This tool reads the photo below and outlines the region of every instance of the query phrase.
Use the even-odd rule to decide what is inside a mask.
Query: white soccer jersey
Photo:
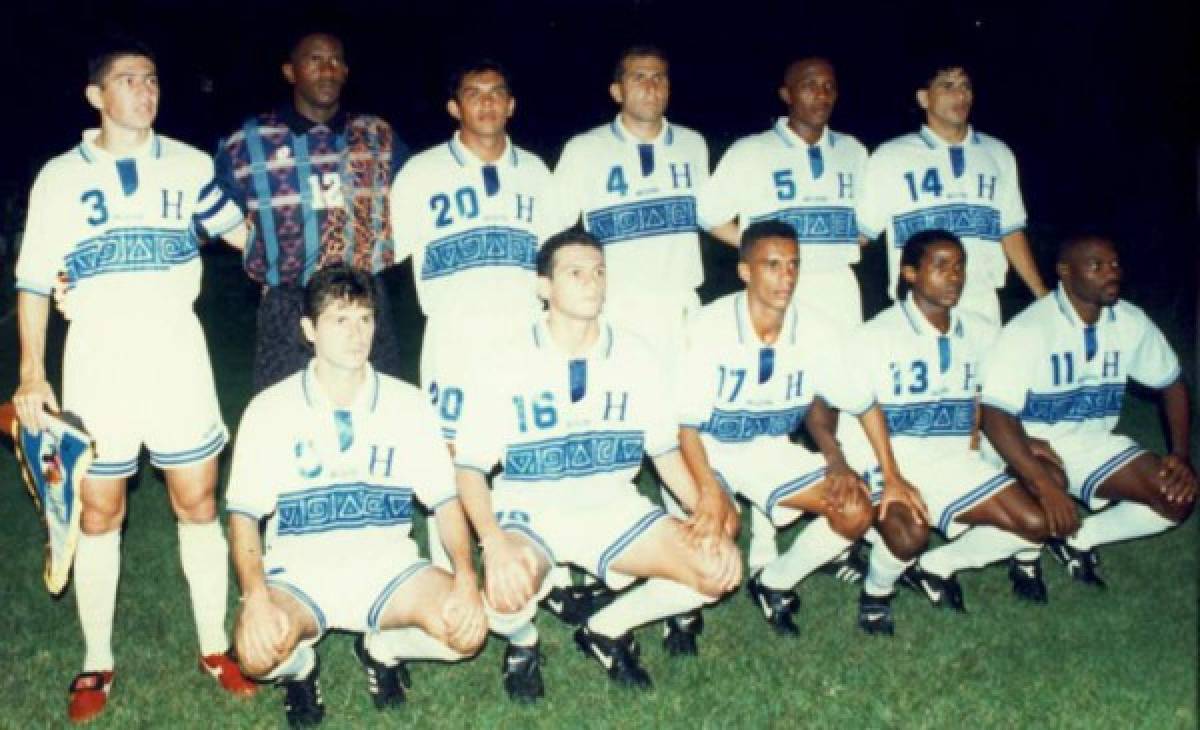
[[[226,499],[228,510],[258,519],[268,517],[266,548],[274,565],[334,551],[349,556],[382,554],[406,546],[411,527],[414,494],[430,510],[457,496],[451,461],[440,435],[438,422],[424,395],[416,388],[370,369],[350,409],[338,409],[328,401],[311,365],[258,395],[248,405],[238,430]]]
[[[801,249],[801,268],[804,273],[834,270],[859,260],[858,230],[855,217],[856,195],[862,182],[867,156],[866,148],[854,137],[826,129],[816,144],[810,145],[790,129],[787,118],[780,118],[770,130],[739,139],[725,154],[699,196],[699,219],[703,227],[711,228],[737,218],[741,230],[761,220],[780,220],[794,227]]]
[[[992,352],[984,363],[983,402],[1020,418],[1028,435],[1050,441],[1075,435],[1111,433],[1120,413],[1127,380],[1131,378],[1151,388],[1162,389],[1180,377],[1179,361],[1160,330],[1139,308],[1123,300],[1103,309],[1094,327],[1088,327],[1079,318],[1061,285],[1051,294],[1032,303],[1005,326]]]
[[[696,289],[704,279],[699,245],[695,195],[709,175],[708,149],[703,138],[692,130],[664,121],[660,136],[651,142],[641,142],[624,127],[619,116],[614,121],[573,137],[565,146],[555,170],[556,211],[562,215],[559,228],[571,227],[582,214],[583,227],[604,244],[610,302],[658,291],[674,296]]]
[[[595,497],[595,489],[629,488],[645,453],[655,457],[678,447],[678,430],[659,364],[641,339],[600,320],[600,337],[587,355],[575,359],[561,352],[550,338],[545,319],[539,317],[518,339],[496,343],[490,358],[479,367],[465,389],[472,406],[464,411],[456,442],[456,464],[488,473],[498,461],[503,468],[492,484],[498,494],[506,490],[538,490],[555,501],[577,495]]]
[[[16,270],[17,288],[49,296],[59,272],[65,270],[73,287],[70,298],[73,321],[103,320],[108,326],[138,318],[138,314],[177,308],[189,311],[199,291],[201,272],[197,232],[219,237],[243,220],[240,210],[215,184],[211,157],[187,145],[161,135],[153,135],[142,148],[119,158],[94,144],[100,130],[87,130],[80,145],[46,163],[32,188],[24,237]]]
[[[981,360],[993,344],[998,330],[991,323],[968,312],[953,311],[948,332],[942,335],[922,314],[909,296],[872,318],[853,335],[846,349],[846,379],[859,393],[854,411],[860,413],[876,402],[886,418],[893,450],[902,469],[907,461],[924,461],[952,451],[968,451],[974,423],[981,380]],[[875,463],[875,457],[860,426],[846,429],[844,449],[851,461]]]
[[[968,128],[963,144],[949,145],[924,125],[918,132],[901,136],[880,146],[867,161],[863,193],[859,200],[857,215],[859,229],[872,240],[886,231],[890,281],[889,294],[895,300],[901,250],[910,237],[920,231],[934,228],[948,230],[961,238],[967,253],[967,286],[999,288],[1004,285],[1008,264],[1001,242],[1002,236],[1025,227],[1026,214],[1018,182],[1017,164],[1011,150],[1001,141]]]
[[[397,175],[389,195],[399,261],[411,254],[419,302],[426,317],[467,315],[475,311],[512,311],[523,316],[536,304],[535,277],[535,255],[540,242],[552,232],[553,220],[547,195],[551,175],[541,159],[508,141],[504,155],[494,163],[485,163],[466,148],[457,132],[450,140],[412,157]]]
[[[817,394],[833,403],[840,402],[837,386],[840,366],[840,335],[820,314],[792,303],[785,314],[784,325],[775,343],[766,346],[753,330],[745,291],[729,294],[703,307],[689,326],[689,342],[678,395],[680,424],[699,430],[707,450],[733,453],[750,444],[774,440],[788,441],[788,435],[796,431]]]

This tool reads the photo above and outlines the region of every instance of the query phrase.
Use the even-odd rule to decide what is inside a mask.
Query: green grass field
[[[502,643],[493,639],[478,659],[459,665],[418,664],[408,707],[382,716],[372,708],[347,634],[333,634],[320,645],[328,727],[399,726],[430,727],[786,727],[1191,728],[1197,726],[1197,520],[1162,537],[1102,549],[1103,569],[1111,587],[1103,593],[1072,584],[1047,556],[1048,606],[1027,606],[1013,600],[1003,566],[962,575],[969,611],[966,616],[933,610],[923,599],[903,591],[895,602],[897,634],[893,640],[864,637],[855,627],[857,588],[817,574],[800,586],[802,637],[790,642],[775,639],[741,591],[708,612],[700,659],[673,660],[661,649],[658,626],[639,631],[645,664],[657,684],[653,692],[635,695],[612,687],[596,663],[575,651],[568,628],[540,616],[548,698],[532,709],[509,704],[499,682]],[[170,511],[159,476],[146,466],[131,493],[115,634],[118,674],[108,710],[94,728],[283,726],[279,690],[267,687],[252,701],[227,698],[195,668],[196,644]],[[8,452],[0,453],[0,556],[0,728],[37,728],[65,726],[66,687],[83,658],[72,592],[52,601],[41,584],[42,530]],[[206,255],[205,291],[199,303],[228,425],[234,429],[249,396],[254,297],[233,255]],[[415,377],[420,325],[412,295],[411,270],[405,266],[391,273],[393,303]],[[1162,444],[1154,405],[1129,397],[1121,428],[1154,449]],[[15,385],[15,323],[0,318],[0,398],[6,399]],[[732,287],[730,253],[711,251],[706,300]],[[1167,332],[1193,372],[1192,332],[1177,320]],[[866,262],[864,276],[878,276],[879,258]]]

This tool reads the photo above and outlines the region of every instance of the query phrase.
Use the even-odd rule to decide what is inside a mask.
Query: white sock
[[[512,613],[502,613],[493,609],[485,598],[484,607],[488,620],[489,630],[505,638],[513,645],[523,647],[533,647],[538,641],[539,636],[533,621],[537,608],[537,599],[533,598],[524,608]]]
[[[292,653],[270,672],[264,675],[263,679],[269,681],[288,681],[308,676],[316,662],[316,654],[311,641],[302,641],[294,649]]]
[[[779,557],[776,541],[777,530],[770,518],[756,506],[751,505],[749,510],[751,517],[751,529],[750,540],[747,555],[747,563],[751,574]]]
[[[453,573],[452,565],[447,552],[441,540],[435,515],[429,514],[426,518],[425,522],[427,533],[427,546],[431,561],[434,566],[449,573]]]
[[[893,555],[884,540],[880,539],[873,544],[870,555],[868,573],[864,580],[864,591],[868,594],[874,596],[884,596],[891,595],[894,591],[895,584],[900,576],[913,561],[903,561]]]
[[[821,516],[811,522],[797,537],[789,549],[781,556],[767,565],[760,574],[763,585],[774,590],[786,591],[791,589],[815,570],[836,556],[849,545],[850,541],[834,531],[825,517]]]
[[[677,582],[660,578],[650,578],[644,584],[623,593],[611,604],[593,615],[587,622],[587,626],[592,632],[611,638],[617,638],[635,628],[650,622],[690,611],[711,602],[709,598],[687,586]]]
[[[178,535],[182,568],[188,583],[194,618],[197,629],[201,654],[206,656],[225,652],[230,647],[224,625],[227,603],[228,581],[228,548],[218,520],[205,523],[178,523]]]
[[[1039,560],[1042,548],[1042,545],[1038,545],[1032,548],[1020,550],[1013,555],[1019,562],[1030,563]]]
[[[1174,526],[1174,522],[1163,517],[1146,505],[1126,500],[1116,504],[1083,520],[1076,536],[1067,540],[1068,544],[1080,550],[1089,550],[1097,546],[1160,533]]]
[[[948,578],[960,570],[983,567],[995,561],[1007,558],[1018,552],[1033,549],[1035,545],[1021,536],[990,525],[977,525],[971,527],[954,540],[924,554],[919,561],[922,569],[942,578]]]
[[[114,665],[111,642],[120,565],[120,553],[121,535],[119,529],[99,535],[80,534],[74,564],[74,582],[78,614],[85,644],[84,671],[98,671],[111,670]]]
[[[567,588],[572,587],[573,583],[569,567],[563,564],[552,565],[546,580],[554,588]]]
[[[420,628],[406,627],[407,628],[392,629],[366,634],[364,638],[365,647],[370,655],[384,664],[391,666],[400,661],[411,660],[457,661],[465,657],[436,639]]]

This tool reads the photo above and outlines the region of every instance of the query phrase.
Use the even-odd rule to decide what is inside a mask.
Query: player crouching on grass
[[[951,233],[935,229],[914,234],[906,243],[900,259],[900,300],[862,326],[847,346],[847,377],[864,402],[875,402],[885,415],[898,465],[918,488],[929,512],[929,526],[912,521],[902,524],[882,513],[876,529],[884,539],[875,541],[860,601],[859,626],[868,633],[893,634],[894,626],[890,604],[897,579],[926,596],[935,605],[966,611],[956,572],[981,567],[1042,543],[1050,534],[1040,503],[1010,475],[984,461],[970,445],[976,425],[981,372],[980,361],[996,336],[996,326],[980,316],[955,309],[965,285],[966,255],[961,242]],[[849,428],[842,448],[874,488],[878,475],[860,435]],[[1013,565],[1009,572],[1019,597],[1044,603],[1045,590],[1039,571],[1026,572]],[[915,560],[927,542],[930,525],[950,541]]]
[[[402,660],[456,660],[475,654],[486,637],[486,621],[472,563],[468,529],[455,490],[453,466],[441,439],[439,421],[420,390],[376,371],[367,363],[375,324],[375,300],[370,275],[337,264],[316,272],[306,287],[301,328],[316,352],[306,369],[263,391],[249,403],[238,430],[227,500],[230,517],[231,553],[242,596],[235,634],[238,656],[247,674],[283,685],[287,718],[292,726],[319,723],[324,714],[315,645],[329,628],[361,632],[354,650],[366,672],[374,705],[381,709],[403,703],[408,676]],[[433,510],[455,573],[450,574],[420,559],[411,535],[414,496]],[[260,525],[265,518],[267,539],[260,539]]]
[[[574,635],[580,649],[600,662],[614,682],[647,689],[652,681],[639,663],[633,628],[703,606],[738,586],[741,561],[729,535],[737,517],[732,504],[720,490],[697,488],[678,449],[678,432],[661,362],[639,338],[611,325],[599,315],[606,295],[604,248],[589,233],[565,232],[547,239],[537,254],[538,294],[548,305],[548,312],[524,327],[521,338],[497,343],[468,382],[467,397],[473,405],[464,411],[455,448],[459,492],[483,548],[490,629],[509,640],[503,670],[505,688],[515,701],[534,701],[543,694],[537,631],[532,622],[540,593],[551,590],[547,576],[554,564],[572,564],[591,573],[616,591],[626,589],[638,578],[647,579],[589,617]],[[661,477],[692,515],[687,521],[676,519],[638,493],[632,482],[646,453],[651,457]],[[498,462],[502,465],[489,493],[487,476]]]
[[[1121,270],[1115,245],[1104,237],[1085,235],[1065,240],[1058,254],[1059,288],[1022,311],[1004,329],[992,354],[985,362],[982,423],[992,448],[1030,485],[1048,513],[1054,538],[1049,541],[1050,552],[1083,584],[1105,586],[1097,571],[1096,546],[1160,533],[1186,520],[1194,508],[1198,482],[1189,457],[1189,403],[1177,357],[1160,330],[1135,306],[1120,299]],[[1161,457],[1146,451],[1128,437],[1114,433],[1126,386],[1130,378],[1161,393],[1171,452]],[[1080,523],[1070,495],[1095,513]],[[1031,549],[1023,558],[1036,562],[1039,551]]]

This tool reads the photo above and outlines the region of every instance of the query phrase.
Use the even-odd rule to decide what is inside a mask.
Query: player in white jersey
[[[994,351],[985,363],[983,394],[983,427],[993,448],[1031,488],[1045,507],[1054,537],[1048,546],[1074,578],[1086,584],[1104,586],[1097,572],[1096,546],[1159,533],[1187,519],[1194,506],[1198,482],[1189,455],[1189,403],[1178,360],[1161,331],[1135,306],[1119,298],[1121,273],[1117,252],[1111,240],[1092,234],[1068,239],[1060,249],[1057,266],[1059,288],[1021,312],[1005,328]],[[1124,435],[1113,433],[1129,379],[1161,392],[1170,450],[1164,457],[1149,452]],[[1095,513],[1080,522],[1068,493]]]
[[[70,686],[68,717],[82,723],[103,711],[114,676],[111,637],[120,564],[120,535],[126,507],[126,479],[137,472],[141,446],[146,445],[152,464],[162,469],[178,523],[181,556],[199,634],[202,666],[229,691],[246,696],[255,690],[228,656],[224,620],[228,578],[225,541],[217,518],[214,497],[218,455],[228,439],[218,406],[203,333],[192,308],[201,279],[200,235],[222,236],[241,247],[246,233],[239,210],[215,187],[211,158],[193,148],[153,132],[160,91],[151,53],[137,44],[119,43],[90,60],[86,99],[100,113],[100,129],[86,131],[79,146],[49,161],[38,175],[31,194],[23,246],[17,266],[18,316],[21,347],[20,383],[13,397],[21,423],[30,430],[40,429],[43,407],[59,407],[45,373],[45,345],[50,295],[63,270],[71,287],[68,302],[72,320],[64,349],[63,406],[80,417],[96,442],[97,457],[82,485],[82,530],[74,565],[76,599],[86,647],[83,670]]]
[[[799,633],[791,617],[799,605],[793,587],[864,534],[873,518],[866,487],[848,465],[834,433],[834,419],[827,402],[837,405],[842,401],[841,334],[819,313],[797,302],[794,296],[801,256],[793,228],[782,221],[768,220],[751,224],[741,236],[738,272],[747,287],[705,306],[690,325],[687,373],[679,392],[682,452],[698,482],[741,494],[780,525],[789,523],[806,511],[817,516],[783,555],[755,572],[748,584],[748,592],[776,632],[786,636]],[[861,420],[884,464],[892,462],[886,425],[879,408],[866,407]],[[803,421],[819,450],[818,454],[788,440]]]
[[[896,300],[900,256],[907,239],[920,230],[943,229],[961,238],[968,256],[969,273],[959,310],[972,310],[999,325],[1001,320],[996,290],[1004,286],[1009,262],[1036,298],[1047,293],[1025,234],[1026,213],[1019,186],[1017,166],[1013,154],[1003,142],[974,130],[968,120],[973,100],[971,80],[963,67],[955,63],[935,64],[916,90],[916,100],[925,113],[925,124],[917,131],[882,144],[869,158],[857,215],[860,231],[871,240],[885,233],[890,280],[889,295]]]
[[[468,527],[457,498],[452,463],[441,439],[436,415],[418,389],[376,371],[367,363],[375,324],[375,300],[370,275],[339,264],[319,270],[306,286],[302,327],[316,354],[306,369],[263,391],[249,403],[240,423],[227,497],[232,555],[242,594],[236,633],[238,656],[248,673],[283,685],[287,717],[291,726],[319,723],[324,714],[315,645],[330,628],[362,632],[354,651],[367,672],[373,702],[380,710],[403,702],[408,677],[401,660],[455,660],[474,654],[486,639],[486,622],[473,565]],[[410,536],[415,497],[434,512],[453,562],[453,575],[422,561]],[[265,520],[265,541],[259,534]]]
[[[863,321],[859,286],[850,265],[859,260],[860,239],[855,218],[855,207],[868,152],[855,137],[829,129],[828,122],[839,92],[832,63],[822,58],[803,58],[788,65],[779,94],[787,109],[787,117],[780,117],[770,130],[739,139],[727,150],[699,197],[699,218],[703,226],[728,245],[738,247],[740,232],[756,221],[771,219],[784,221],[794,227],[800,246],[800,273],[795,295],[802,304],[819,310],[835,323],[852,328]]]
[[[460,125],[450,140],[412,157],[397,175],[390,196],[394,231],[403,256],[411,254],[419,302],[427,320],[421,354],[420,382],[430,393],[441,415],[444,437],[453,444],[457,421],[463,408],[461,383],[465,368],[479,358],[480,332],[492,332],[528,318],[539,309],[535,293],[534,258],[539,242],[550,233],[551,217],[547,197],[550,175],[542,160],[512,143],[505,130],[516,106],[505,72],[497,63],[485,60],[463,66],[451,79],[448,112]]]
[[[741,563],[730,537],[736,523],[736,511],[720,490],[698,490],[678,450],[677,428],[660,361],[642,340],[599,317],[605,294],[604,247],[587,233],[566,231],[547,240],[538,254],[538,289],[549,308],[519,338],[498,344],[467,386],[474,405],[465,412],[455,451],[459,492],[483,548],[490,628],[508,640],[504,669],[505,688],[515,700],[534,701],[543,694],[537,633],[532,622],[539,595],[548,590],[547,574],[555,563],[571,563],[620,591],[640,577],[648,580],[589,617],[574,635],[580,649],[601,662],[614,682],[646,688],[651,680],[639,663],[632,628],[702,606],[738,586]],[[638,493],[632,481],[647,454],[653,459],[660,476],[694,514],[685,522],[671,516]],[[486,477],[498,462],[502,466],[489,493]]]
[[[897,580],[925,595],[935,605],[966,611],[961,589],[955,577],[960,570],[981,567],[1042,543],[1049,533],[1046,518],[1035,499],[1010,475],[986,462],[970,444],[977,425],[980,361],[996,336],[996,326],[971,312],[958,312],[956,305],[966,283],[967,257],[962,244],[953,234],[935,229],[915,233],[906,243],[901,262],[900,300],[862,326],[847,348],[848,377],[865,399],[876,402],[885,415],[896,462],[920,492],[929,510],[930,524],[949,541],[915,560],[928,536],[907,529],[898,545],[881,526],[884,539],[874,543],[860,601],[860,628],[869,633],[891,634],[895,629],[889,605]],[[1019,570],[1015,564],[1009,567],[1016,594],[1023,599],[1045,602],[1045,588],[1037,569]],[[842,442],[849,461],[870,482],[875,481],[873,458],[861,436]]]

